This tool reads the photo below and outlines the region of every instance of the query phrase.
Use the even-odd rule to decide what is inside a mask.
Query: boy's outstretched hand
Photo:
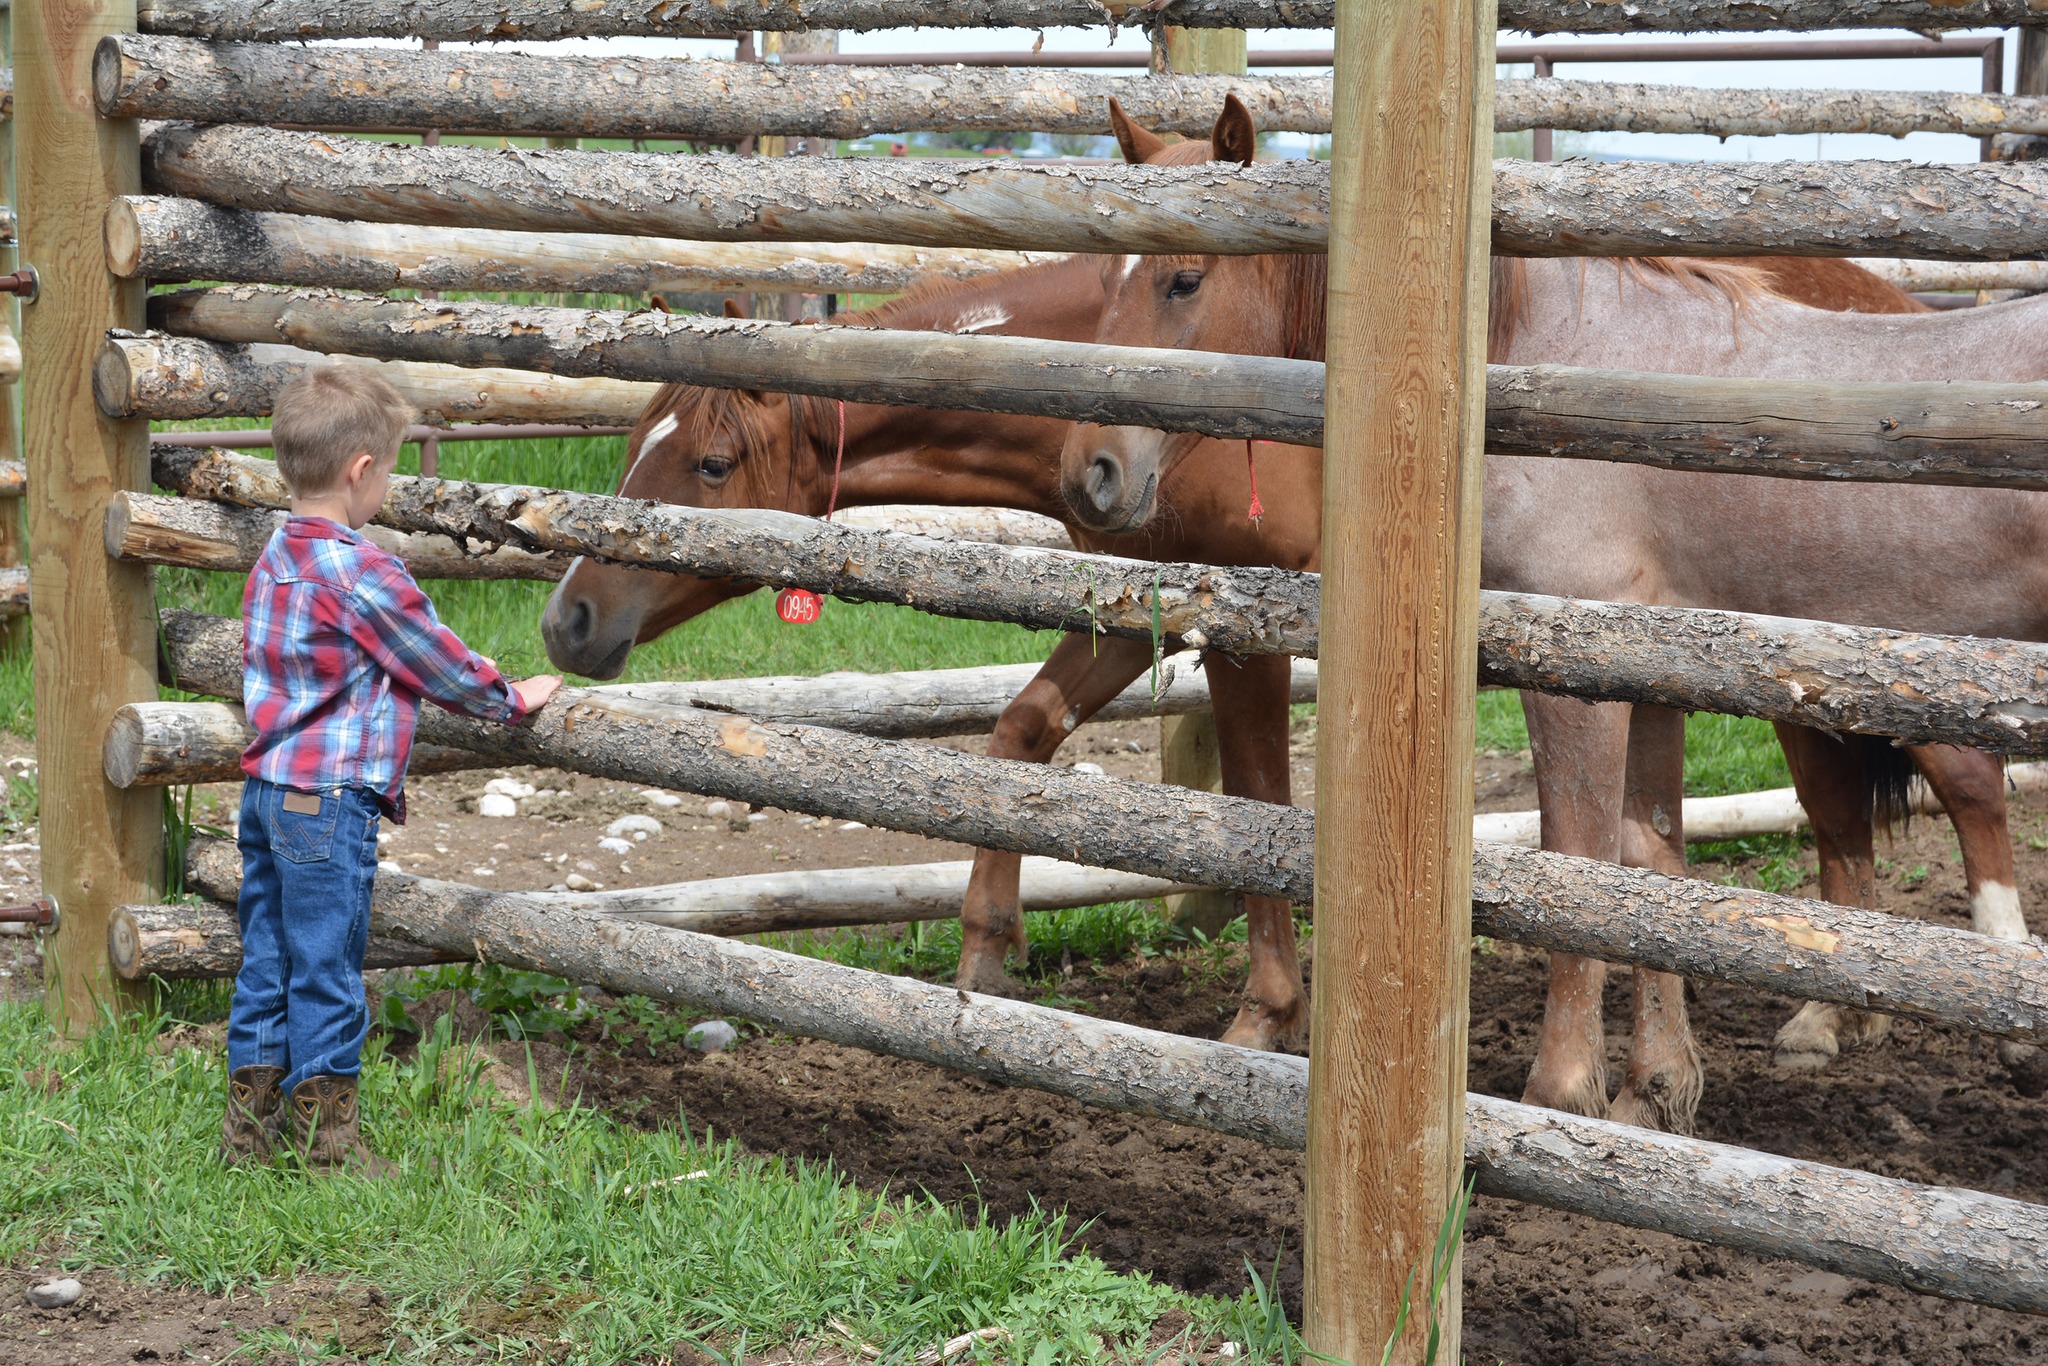
[[[563,680],[559,675],[536,675],[509,685],[519,700],[524,711],[530,713],[539,709],[563,685]]]

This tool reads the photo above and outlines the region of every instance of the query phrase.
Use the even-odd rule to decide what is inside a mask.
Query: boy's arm
[[[469,649],[453,632],[441,624],[431,602],[398,560],[389,559],[371,568],[357,584],[350,621],[350,634],[400,686],[452,712],[508,724],[524,716],[526,708],[493,664]]]

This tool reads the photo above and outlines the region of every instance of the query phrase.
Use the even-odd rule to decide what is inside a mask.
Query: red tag
[[[822,600],[819,595],[803,588],[785,588],[778,593],[775,606],[777,614],[783,622],[791,624],[812,624],[818,620],[822,611]]]

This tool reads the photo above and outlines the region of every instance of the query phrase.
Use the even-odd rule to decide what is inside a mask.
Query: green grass
[[[1763,720],[1697,713],[1688,719],[1686,734],[1685,787],[1688,796],[1711,796],[1754,791],[1791,785],[1790,774],[1769,722]],[[1507,691],[1492,691],[1479,694],[1476,732],[1478,751],[1511,754],[1527,749],[1529,741],[1518,694]]]
[[[224,1085],[219,1054],[185,1047],[165,1056],[150,1046],[155,1022],[101,1030],[72,1051],[53,1053],[39,1007],[0,1007],[0,1259],[119,1267],[132,1277],[173,1280],[216,1291],[311,1277],[368,1281],[383,1289],[392,1315],[375,1360],[664,1361],[679,1342],[697,1342],[731,1360],[735,1349],[836,1337],[832,1319],[894,1360],[967,1330],[1000,1325],[1014,1334],[1009,1360],[1047,1363],[1091,1359],[1107,1345],[1132,1344],[1141,1357],[1147,1328],[1168,1308],[1186,1309],[1202,1334],[1225,1335],[1286,1357],[1299,1349],[1256,1300],[1193,1299],[1069,1249],[1065,1221],[1051,1212],[1000,1223],[911,1193],[862,1192],[826,1166],[747,1156],[725,1141],[696,1142],[683,1130],[632,1131],[588,1110],[513,1109],[498,1102],[467,1065],[444,1066],[445,1035],[425,1040],[415,1060],[396,1064],[374,1046],[364,1074],[365,1106],[383,1151],[402,1160],[405,1174],[391,1183],[311,1179],[285,1170],[225,1171],[211,1160]],[[271,1345],[316,1358],[343,1354],[342,1344],[289,1339],[282,1328]],[[509,1304],[528,1312],[517,1324],[491,1309]]]

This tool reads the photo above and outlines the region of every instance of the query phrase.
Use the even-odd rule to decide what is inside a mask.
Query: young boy
[[[551,674],[511,684],[444,626],[402,563],[358,534],[386,496],[411,409],[384,380],[365,370],[329,366],[307,373],[278,393],[273,424],[276,463],[290,495],[290,514],[250,573],[244,595],[246,707],[256,737],[241,760],[247,775],[238,828],[244,869],[238,911],[244,958],[235,986],[228,1031],[230,1084],[219,1155],[230,1164],[268,1161],[273,1144],[287,1142],[310,1168],[388,1177],[394,1169],[363,1145],[356,1106],[357,1078],[368,1019],[362,978],[380,814],[404,822],[403,785],[420,698],[467,715],[511,725],[544,703],[562,681]]]

